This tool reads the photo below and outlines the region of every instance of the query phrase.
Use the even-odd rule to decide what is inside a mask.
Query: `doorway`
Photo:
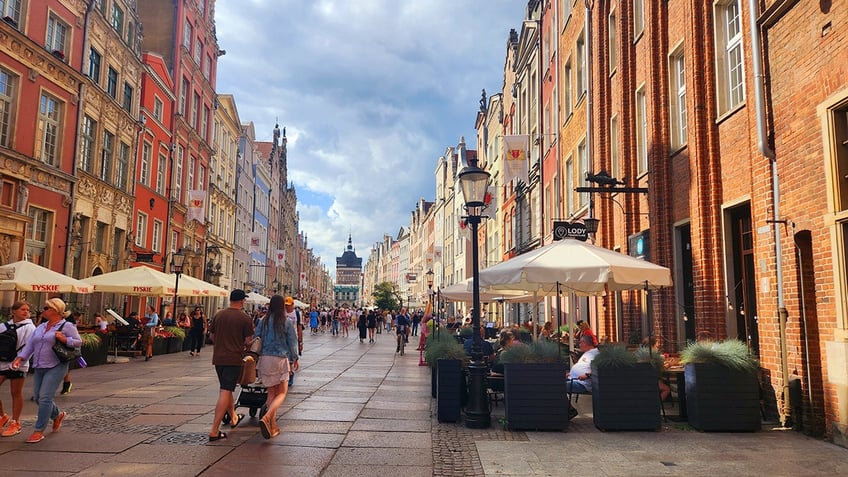
[[[683,329],[686,342],[692,342],[696,340],[697,327],[695,311],[695,292],[693,268],[693,260],[691,240],[691,226],[688,222],[687,224],[676,227],[676,238],[679,252],[680,268],[679,266],[680,274],[679,281],[682,285],[679,292],[682,303],[683,321]]]
[[[728,251],[731,262],[731,267],[728,274],[728,304],[736,326],[736,338],[746,343],[749,349],[754,356],[759,358],[759,345],[758,318],[753,235],[750,204],[746,204],[727,210],[727,216],[729,220],[730,236],[730,246]]]

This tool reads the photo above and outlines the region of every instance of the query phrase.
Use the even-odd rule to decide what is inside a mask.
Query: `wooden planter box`
[[[461,360],[443,359],[439,359],[436,366],[437,386],[437,417],[439,422],[457,422],[461,414],[462,388],[465,384]]]
[[[504,404],[507,429],[564,430],[568,428],[568,402],[566,390],[566,374],[568,370],[564,364],[529,364],[507,363],[504,367]]]
[[[435,399],[437,396],[437,373],[436,369],[437,369],[435,364],[430,366],[431,374],[431,397]]]
[[[167,354],[168,348],[167,338],[159,337],[154,337],[153,340],[152,352],[154,356],[157,356]]]
[[[85,347],[81,347],[81,354],[88,366],[93,366],[106,364],[108,352],[108,337],[101,335],[101,342],[99,346],[93,349]],[[79,367],[77,360],[71,360],[69,369],[78,369]]]
[[[684,370],[688,421],[691,426],[702,431],[757,431],[761,429],[759,385],[756,374],[739,371],[716,365],[691,363],[686,365]]]
[[[167,353],[178,353],[182,351],[183,339],[176,337],[166,337],[167,345]]]
[[[655,367],[649,363],[637,363],[634,367],[627,366],[619,368],[598,368],[592,365],[592,390],[593,416],[595,426],[601,430],[657,430],[661,429],[659,386],[658,387],[659,376]]]

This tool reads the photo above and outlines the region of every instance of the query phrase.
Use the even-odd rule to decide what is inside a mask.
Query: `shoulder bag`
[[[52,347],[53,351],[56,355],[60,362],[67,362],[79,358],[81,355],[81,349],[79,348],[70,347],[58,340],[57,339]],[[61,331],[64,326],[67,322],[63,322],[57,331]]]

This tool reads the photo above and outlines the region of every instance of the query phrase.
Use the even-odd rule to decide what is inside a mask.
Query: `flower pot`
[[[684,369],[688,422],[694,428],[705,431],[757,431],[761,429],[759,384],[755,373],[741,371],[713,364],[688,363]]]
[[[437,382],[437,416],[439,422],[456,422],[460,419],[462,396],[462,388],[464,385],[464,379],[461,360],[447,359],[439,359],[436,366]]]
[[[431,397],[435,399],[437,396],[437,374],[436,365],[432,365],[431,367],[430,365],[431,375]]]
[[[655,367],[649,363],[638,363],[633,366],[611,367],[598,368],[593,363],[591,376],[592,386],[593,420],[596,427],[601,430],[659,430],[661,426],[659,389],[658,384],[659,376]]]
[[[154,356],[157,356],[167,354],[168,350],[167,338],[160,337],[156,336],[153,340],[152,352]]]
[[[166,337],[167,343],[167,353],[178,353],[182,351],[183,339],[176,337]]]
[[[566,374],[568,370],[565,364],[542,363],[538,364],[506,363],[504,367],[504,404],[507,429],[564,430],[568,428],[568,401],[566,389]]]

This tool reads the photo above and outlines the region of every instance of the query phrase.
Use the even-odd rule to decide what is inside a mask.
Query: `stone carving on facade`
[[[88,198],[92,198],[96,197],[97,193],[97,188],[95,184],[91,180],[87,178],[83,178],[77,185],[77,193],[83,196]]]
[[[4,234],[0,236],[0,262],[6,264],[10,262],[11,248],[12,237],[8,235]]]
[[[29,189],[27,184],[23,182],[18,182],[18,198],[17,211],[22,214],[27,214],[27,207],[29,196]]]

